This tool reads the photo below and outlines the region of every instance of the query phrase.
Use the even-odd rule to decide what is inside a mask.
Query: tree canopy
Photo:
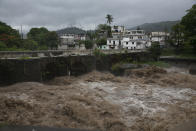
[[[47,28],[42,27],[40,28],[32,28],[27,35],[29,37],[27,38],[33,40],[37,42],[39,47],[44,48],[42,47],[52,49],[57,49],[59,42],[57,33],[53,31],[51,32],[46,29]]]
[[[23,50],[42,50],[53,49],[57,49],[59,42],[57,33],[53,31],[52,32],[43,27],[39,28],[32,28],[27,35],[28,38],[26,39],[22,39],[18,31],[14,29],[10,26],[5,23],[1,22],[0,23],[0,49],[1,51]]]
[[[194,4],[191,9],[187,10],[187,14],[182,18],[181,22],[173,26],[171,34],[171,38],[170,43],[175,47],[177,52],[180,53],[184,52],[188,52],[190,53],[191,51],[195,53],[196,55],[196,4]],[[186,50],[188,49],[189,51]]]
[[[8,25],[2,22],[0,22],[0,38],[1,44],[4,44],[5,46],[10,48],[15,47],[20,47],[21,45],[20,46],[21,40],[20,35],[18,31],[14,29],[13,29]]]
[[[113,18],[112,15],[108,14],[106,16],[107,22],[109,25],[113,22]]]

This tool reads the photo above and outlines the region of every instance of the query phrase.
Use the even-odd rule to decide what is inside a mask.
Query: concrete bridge
[[[32,58],[30,59],[37,58],[54,57],[58,57],[75,56],[93,56],[94,54],[94,50],[48,50],[46,51],[0,51],[0,59],[19,59]],[[146,50],[124,50],[120,49],[122,50],[99,50],[103,53],[108,55],[117,54],[134,53],[146,52]]]

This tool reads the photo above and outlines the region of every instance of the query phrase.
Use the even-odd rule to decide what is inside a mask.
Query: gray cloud
[[[105,15],[109,13],[113,15],[114,19],[114,24],[118,24],[128,26],[130,27],[149,22],[154,22],[170,20],[178,20],[184,15],[186,10],[190,8],[195,2],[195,0],[0,0],[0,21],[3,21],[11,25],[16,28],[19,28],[20,25],[22,25],[27,29],[32,27],[36,27],[45,26],[51,30],[55,30],[61,28],[69,26],[77,26],[81,27],[85,29],[94,28],[101,23],[105,23]]]

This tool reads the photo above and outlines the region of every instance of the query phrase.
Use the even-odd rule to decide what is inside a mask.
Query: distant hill
[[[86,31],[76,27],[70,27],[56,31],[58,35],[65,34],[78,34],[76,35],[81,34],[86,34]]]
[[[139,27],[143,30],[147,31],[145,32],[161,31],[165,31],[166,30],[170,32],[173,25],[174,25],[180,22],[181,21],[165,21],[163,22],[151,23],[147,23],[140,25],[139,25],[135,27],[129,28],[130,29],[137,29]]]

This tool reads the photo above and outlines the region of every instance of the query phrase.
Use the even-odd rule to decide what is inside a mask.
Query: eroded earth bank
[[[154,67],[147,67],[147,68],[131,70],[126,72],[127,77],[116,77],[109,73],[92,72],[88,74],[78,77],[60,77],[46,83],[40,83],[32,82],[20,83],[5,87],[0,88],[0,124],[17,125],[27,125],[57,127],[62,127],[86,129],[95,129],[111,131],[165,131],[177,125],[196,118],[196,77],[191,75],[172,72],[169,73],[162,69]]]

